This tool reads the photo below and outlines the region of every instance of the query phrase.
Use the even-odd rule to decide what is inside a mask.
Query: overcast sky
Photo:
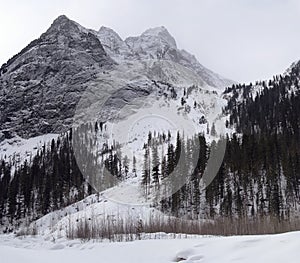
[[[28,44],[32,40],[40,36],[51,24],[56,17],[63,14],[76,21],[86,28],[98,29],[103,25],[116,30],[122,38],[132,35],[139,35],[147,28],[164,25],[175,38],[178,46],[194,54],[203,65],[224,76],[240,82],[246,82],[270,78],[275,74],[282,73],[292,62],[300,59],[300,0],[294,0],[96,0],[86,0],[82,1],[60,0],[43,1],[37,0],[14,0],[0,1],[0,64],[2,64]]]

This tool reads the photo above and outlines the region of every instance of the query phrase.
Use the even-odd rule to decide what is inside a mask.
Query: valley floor
[[[300,232],[291,232],[289,233],[276,235],[254,236],[220,237],[202,236],[178,239],[170,238],[172,235],[165,235],[166,239],[150,240],[145,240],[130,242],[113,243],[105,242],[83,242],[79,240],[71,240],[61,239],[53,240],[51,236],[23,237],[15,237],[12,235],[0,235],[0,248],[1,262],[6,263],[37,263],[35,262],[52,263],[68,262],[77,263],[88,262],[111,263],[157,263],[180,262],[198,263],[202,262],[217,263],[237,262],[248,263],[258,262],[265,263],[271,262],[272,263],[282,262],[293,263],[299,262],[300,254],[299,244],[300,240]]]

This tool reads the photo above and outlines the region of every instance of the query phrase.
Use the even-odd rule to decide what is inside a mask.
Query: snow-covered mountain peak
[[[152,28],[147,30],[139,36],[129,37],[125,39],[126,44],[130,47],[134,54],[143,59],[170,59],[170,55],[168,53],[173,50],[176,50],[177,48],[175,39],[172,37],[165,27],[158,27]]]
[[[55,24],[61,24],[71,21],[66,15],[62,15],[58,16],[53,22],[53,26]]]
[[[78,36],[84,34],[87,36],[88,34],[92,35],[96,35],[97,33],[95,30],[89,29],[82,26],[78,23],[77,22],[70,19],[66,16],[65,15],[61,15],[55,19],[52,23],[48,30],[42,35],[62,35],[67,37],[68,38],[73,38],[77,41],[82,36]]]
[[[195,57],[186,51],[178,49],[175,40],[165,27],[161,25],[161,27],[150,28],[143,32],[140,36],[128,37],[124,41],[112,30],[107,28],[103,28],[99,30],[98,36],[106,52],[116,61],[122,64],[124,61],[132,63],[132,62],[139,63],[138,61],[158,60],[160,61],[164,60],[169,63],[178,64],[196,73],[200,79],[199,81],[215,88],[223,89],[228,86],[231,86],[234,82],[223,77],[213,72],[201,65]],[[166,69],[158,68],[155,71],[161,71],[165,76]],[[172,80],[164,79],[164,81],[170,81]],[[167,71],[171,71],[169,67]]]
[[[47,32],[52,32],[54,31],[63,32],[67,30],[79,30],[80,25],[74,21],[70,20],[67,16],[63,15],[61,15],[55,19],[51,25]]]
[[[176,41],[164,26],[159,26],[161,27],[157,27],[148,29],[143,33],[142,33],[141,37],[150,37],[159,39],[168,43],[170,47],[175,48],[177,48]]]
[[[112,29],[104,26],[101,26],[98,32],[100,36],[106,36],[111,38],[112,39],[117,40],[121,42],[123,42],[122,38],[119,35],[119,34]],[[105,44],[103,41],[102,44]]]
[[[219,75],[201,65],[195,56],[184,50],[179,49],[174,38],[164,26],[163,26],[146,29],[141,35],[128,37],[124,40],[112,29],[105,27],[101,27],[97,34],[105,50],[117,63],[121,64],[132,65],[132,63],[139,64],[151,60],[161,61],[157,64],[164,65],[173,63],[173,67],[164,68],[158,67],[156,62],[155,72],[161,72],[161,75],[176,75],[177,77],[182,76],[177,71],[172,73],[170,68],[178,68],[176,65],[182,66],[198,75],[199,80],[196,84],[203,83],[215,88],[222,89],[235,83]],[[166,78],[163,80],[171,83],[173,79]],[[162,63],[163,60],[167,63]]]
[[[115,31],[110,28],[102,26],[97,33],[98,38],[99,38],[101,43],[105,49],[106,51],[114,60],[118,61],[125,58],[130,57],[132,56],[132,52],[125,42],[122,39]]]

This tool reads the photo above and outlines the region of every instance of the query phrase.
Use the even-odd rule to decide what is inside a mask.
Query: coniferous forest
[[[81,200],[95,191],[82,174],[76,162],[72,145],[72,136],[77,136],[77,141],[81,142],[80,147],[86,157],[85,161],[92,165],[100,161],[100,167],[106,167],[112,177],[124,180],[130,175],[136,175],[138,168],[142,175],[142,186],[146,194],[159,187],[162,180],[168,177],[177,165],[181,168],[176,176],[186,176],[185,172],[189,171],[187,182],[182,188],[155,205],[164,212],[173,215],[196,219],[225,217],[232,218],[256,218],[274,216],[280,220],[288,219],[299,214],[300,192],[300,169],[299,118],[300,114],[299,83],[300,66],[296,65],[289,74],[278,76],[268,82],[259,82],[254,85],[234,85],[224,91],[224,96],[229,96],[228,104],[223,113],[231,115],[226,125],[235,129],[236,133],[220,140],[226,140],[226,151],[222,165],[212,183],[206,188],[201,179],[211,152],[218,142],[207,143],[204,134],[195,135],[192,139],[185,139],[178,133],[173,143],[170,134],[149,134],[144,146],[143,167],[136,167],[136,159],[129,160],[127,156],[121,157],[118,145],[104,145],[101,151],[94,155],[87,150],[94,146],[90,138],[101,131],[99,123],[84,125],[61,136],[56,140],[44,145],[32,159],[17,167],[11,162],[0,161],[0,224],[5,225],[9,222],[11,226],[32,221],[50,212]],[[196,144],[200,147],[197,165],[191,172],[188,168],[191,160],[194,156]],[[164,145],[164,154],[159,150]],[[97,184],[107,183],[104,179]],[[7,226],[3,231],[10,231]]]

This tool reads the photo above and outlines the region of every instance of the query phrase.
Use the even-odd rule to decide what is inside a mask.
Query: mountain
[[[162,26],[163,27],[159,27],[148,29],[139,36],[127,38],[123,41],[118,34],[111,29],[103,27],[99,30],[98,35],[101,41],[104,45],[105,50],[117,61],[122,62],[122,61],[147,60],[152,60],[154,59],[171,61],[181,65],[197,73],[200,79],[210,86],[222,89],[224,87],[231,86],[234,82],[225,78],[224,78],[201,65],[196,58],[196,57],[184,50],[178,50],[175,39],[170,34],[166,28]]]
[[[51,211],[80,200],[93,192],[94,183],[86,177],[84,171],[90,168],[83,163],[88,159],[91,165],[99,158],[93,154],[101,152],[102,157],[99,163],[103,167],[110,160],[110,172],[123,179],[122,157],[118,155],[116,144],[122,145],[121,150],[128,159],[133,157],[126,153],[131,146],[136,155],[137,174],[133,192],[131,186],[122,190],[135,193],[142,175],[141,168],[144,152],[143,146],[150,131],[164,141],[159,147],[167,149],[169,143],[175,144],[177,129],[184,131],[186,135],[192,137],[197,132],[206,133],[212,126],[218,133],[224,124],[222,109],[227,101],[220,97],[226,83],[215,74],[201,66],[193,56],[178,49],[175,40],[164,27],[148,29],[140,37],[129,37],[124,41],[111,29],[102,26],[99,31],[87,29],[64,16],[59,16],[52,24],[48,30],[4,64],[0,70],[0,156],[1,160],[0,201],[1,210],[0,219],[7,223],[8,217],[11,224],[18,218],[32,220]],[[131,129],[126,138],[115,137],[127,132],[125,127]],[[132,120],[130,116],[141,117],[141,120]],[[208,133],[207,137],[210,141],[215,135]],[[75,155],[87,153],[82,159]],[[87,170],[92,173],[102,170],[97,169]],[[148,119],[140,114],[152,115]],[[17,200],[22,200],[22,204],[17,206]],[[128,127],[131,121],[137,125]],[[129,182],[133,176],[130,172]],[[217,78],[219,83],[213,83]],[[21,194],[18,189],[23,189]]]
[[[150,90],[140,93],[141,89],[152,85],[152,81],[162,81],[176,86],[187,87],[193,85],[198,85],[210,92],[216,89],[222,89],[233,83],[204,68],[194,57],[185,51],[177,49],[175,40],[164,27],[148,29],[141,36],[128,38],[124,41],[111,29],[102,26],[98,31],[86,29],[63,15],[57,18],[52,24],[48,30],[13,57],[1,67],[0,72],[0,122],[1,126],[0,135],[0,140],[11,138],[18,135],[24,138],[50,133],[58,133],[68,130],[74,121],[73,117],[76,111],[76,106],[87,89],[96,88],[91,94],[97,92],[100,98],[102,93],[109,97],[114,94],[115,98],[112,102],[117,109],[121,108],[127,96],[134,98],[150,94]]]
[[[112,67],[114,63],[104,50],[99,40],[96,36],[69,19],[65,16],[61,16],[56,19],[48,30],[37,39],[33,41],[19,53],[13,57],[1,67],[0,84],[0,95],[1,99],[0,106],[1,111],[0,116],[1,130],[5,131],[6,137],[12,137],[16,133],[21,136],[26,138],[36,135],[52,132],[58,133],[64,131],[70,126],[76,105],[82,93],[96,78],[97,73]]]

